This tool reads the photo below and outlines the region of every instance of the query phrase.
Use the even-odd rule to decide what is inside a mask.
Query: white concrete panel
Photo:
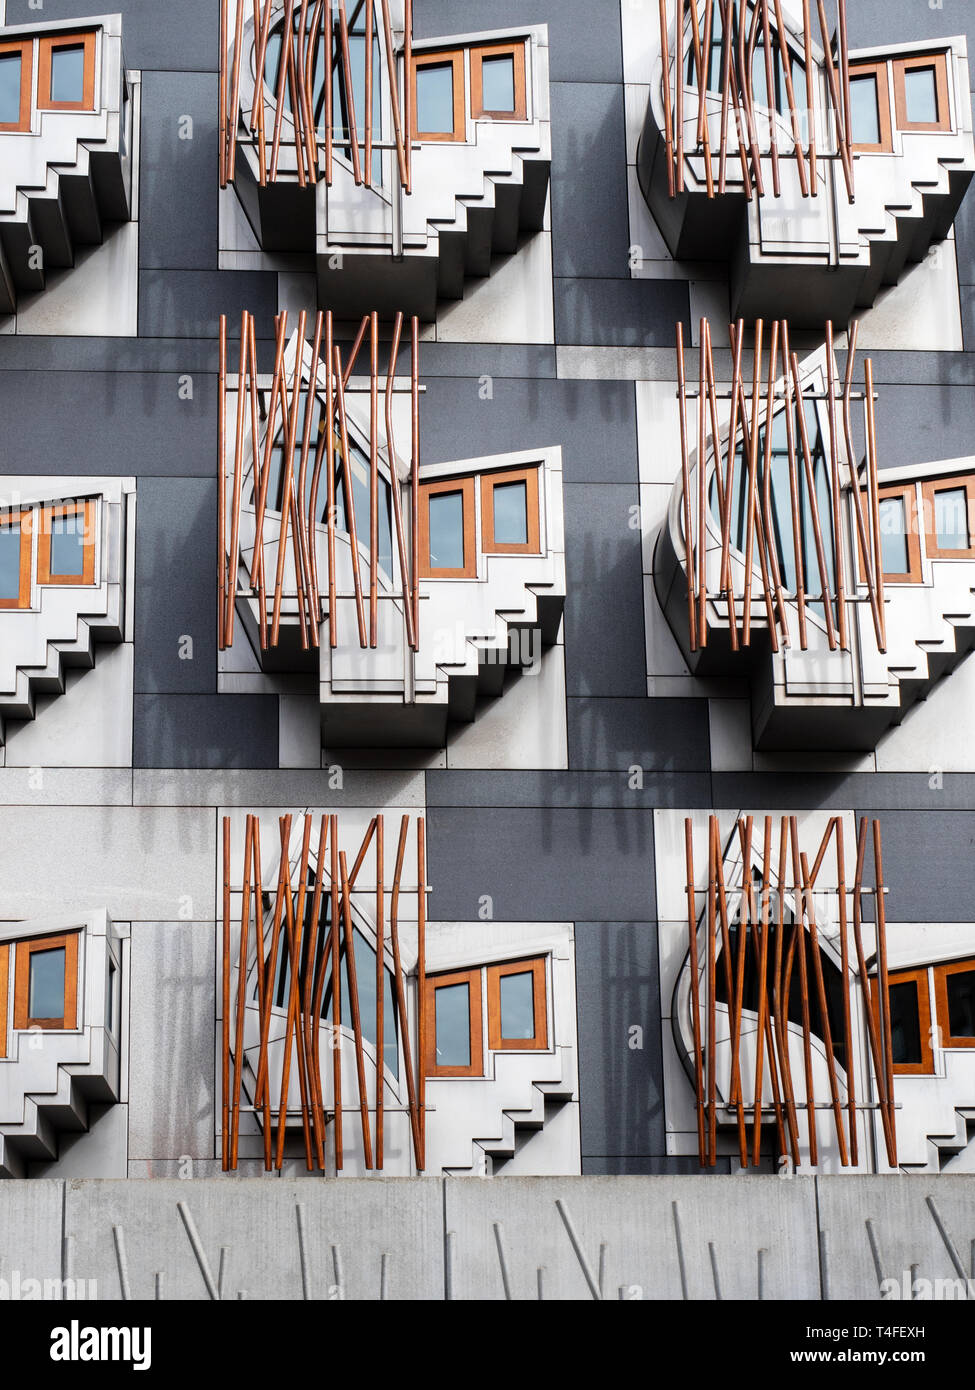
[[[546,1114],[545,1127],[532,1133],[519,1146],[514,1155],[499,1171],[506,1178],[516,1176],[556,1176],[562,1174],[579,1174],[581,1166],[580,1108],[578,1102],[569,1102]]]
[[[654,44],[654,36],[659,35],[657,24],[657,9],[652,0],[620,0],[623,65],[623,75],[625,83],[646,83],[649,79],[652,54],[659,46],[659,37]]]
[[[15,1284],[23,1290],[24,1281],[31,1279],[58,1279],[61,1272],[63,1183],[51,1181],[23,1182],[0,1182],[0,1230],[2,1234],[2,1249],[0,1253],[0,1278],[11,1286],[7,1297],[31,1297],[26,1291],[14,1294]]]
[[[280,695],[279,700],[279,763],[282,768],[320,768],[322,759],[321,740],[321,709],[317,696],[297,695]]]
[[[114,919],[130,921],[169,919],[212,920],[215,912],[213,868],[216,857],[216,821],[213,813],[181,806],[177,808],[82,807],[7,807],[0,811],[0,919],[16,919],[106,909]]]
[[[137,770],[134,774],[134,800],[139,806],[196,807],[239,806],[248,809],[284,805],[294,807],[314,804],[325,795],[331,810],[353,807],[372,808],[394,805],[406,808],[422,808],[425,800],[425,782],[422,772],[412,769],[384,771],[347,767],[337,758],[330,758],[330,764],[341,768],[341,782],[334,776],[323,778],[319,772],[256,771]],[[383,749],[383,760],[388,761]]]
[[[709,705],[710,750],[712,770],[716,772],[750,771],[752,767],[752,737],[750,700],[710,699]]]
[[[131,940],[130,1000],[129,1159],[183,1157],[214,1157],[213,1116],[217,1104],[215,1070],[215,932],[212,923],[143,922],[134,924]]]
[[[121,1104],[92,1106],[89,1115],[89,1130],[82,1133],[64,1133],[60,1136],[58,1158],[52,1162],[31,1164],[29,1178],[123,1178],[127,1176],[127,1139],[128,1107]]]
[[[554,314],[551,233],[541,232],[525,240],[514,255],[493,258],[490,277],[466,282],[463,300],[448,303],[440,310],[436,330],[436,340],[446,342],[518,343],[554,344]]]
[[[130,770],[54,768],[34,765],[21,768],[9,768],[0,772],[0,806],[128,806],[132,804],[132,774]]]
[[[35,720],[11,722],[7,725],[7,767],[23,766],[66,767],[132,767],[132,747],[134,648],[131,644],[97,648],[95,666],[91,671],[67,670],[64,695],[38,697]]]
[[[675,380],[638,381],[636,388],[636,404],[640,482],[665,484],[671,490],[681,467],[680,421],[677,394],[677,384]],[[671,357],[671,372],[675,363]]]
[[[975,662],[966,659],[960,666],[934,686],[925,700],[919,702],[906,714],[902,723],[892,729],[883,737],[876,751],[877,770],[883,772],[904,771],[921,772],[930,776],[937,772],[975,772],[975,740],[959,736],[959,731],[968,727],[975,698]]]
[[[657,599],[652,576],[647,574],[644,578],[645,598],[647,669],[649,679],[681,677],[683,679],[677,694],[701,693],[700,684],[690,674],[679,648]]]
[[[48,271],[45,290],[33,295],[22,295],[18,304],[17,329],[18,334],[114,337],[136,337],[138,329],[138,260],[139,226],[136,221],[110,228],[102,245],[77,249],[74,268]]]
[[[962,351],[964,347],[955,242],[953,232],[947,240],[932,247],[925,260],[909,268],[896,285],[882,292],[873,308],[862,316],[858,345],[865,350],[944,351]]]
[[[576,346],[559,346],[556,351],[558,377],[562,379],[603,380],[666,381],[674,375],[674,350],[659,348]]]
[[[564,647],[556,646],[545,652],[538,667],[508,676],[502,697],[492,699],[480,699],[474,723],[451,725],[446,764],[450,768],[506,770],[513,769],[568,769]]]

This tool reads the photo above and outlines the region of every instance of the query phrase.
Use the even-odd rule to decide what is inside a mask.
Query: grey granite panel
[[[217,120],[217,77],[198,73],[146,73],[142,86],[143,138],[140,171],[140,266],[149,267],[217,269],[218,229]],[[193,138],[184,138],[191,129]]]
[[[0,419],[3,423],[3,453],[6,468],[15,459],[17,472],[32,474],[58,472],[85,475],[214,475],[216,440],[216,383],[205,376],[193,377],[193,399],[181,399],[179,375],[104,372],[50,371],[43,376],[44,410],[37,409],[36,382],[29,373],[0,370]],[[12,340],[0,336],[0,364],[5,360],[3,344]]]
[[[524,771],[518,772],[476,771],[431,771],[427,773],[427,805],[443,807],[481,807],[596,808],[603,810],[637,811],[662,807],[709,808],[712,803],[711,776],[699,773],[673,773],[648,771],[644,776],[644,788],[631,787],[628,769],[623,768],[616,772]]]
[[[497,453],[562,445],[564,481],[636,482],[638,474],[634,385],[630,382],[561,380],[530,380],[497,379],[485,384],[473,371],[470,377],[428,379],[421,401],[422,455],[424,463],[444,462]],[[633,532],[639,549],[639,530]]]
[[[674,1155],[583,1155],[582,1172],[584,1176],[648,1176],[699,1175],[702,1171],[697,1158]],[[711,1175],[728,1175],[731,1170],[731,1159],[719,1158],[715,1166],[706,1171]]]
[[[218,274],[195,270],[179,270],[143,269],[140,275],[139,314],[139,335],[149,337],[179,337],[216,339],[220,314],[226,314],[230,323],[239,322],[242,310],[246,309],[255,314],[261,324],[272,321],[277,309],[277,275],[263,271],[223,271]]]
[[[596,769],[619,770],[637,766],[646,770],[671,771],[675,770],[710,771],[708,704],[706,700],[687,699],[603,698],[569,698],[567,705],[570,766],[574,769]]]
[[[975,393],[970,386],[932,385],[903,385],[878,388],[877,425],[879,462],[882,468],[971,455],[975,438]]]
[[[623,89],[615,85],[552,85],[552,195],[553,266],[555,275],[606,276],[629,282],[629,219],[626,171]]]
[[[690,340],[689,288],[686,282],[671,280],[648,280],[618,281],[610,279],[558,278],[555,282],[555,317],[556,339],[560,345],[578,345],[674,348],[677,321],[683,324],[686,343]]]
[[[138,488],[135,683],[136,692],[216,692],[216,589],[213,560],[217,502],[215,479],[175,478],[145,478]]]
[[[943,774],[942,787],[926,773],[861,773],[784,771],[771,773],[716,773],[712,776],[714,808],[761,807],[802,810],[815,808],[838,809],[871,805],[884,814],[895,809],[927,811],[975,810],[975,774]]]
[[[142,768],[278,768],[278,712],[276,695],[139,694],[135,699],[134,767]]]
[[[127,67],[144,69],[215,71],[219,61],[218,22],[215,7],[192,0],[166,0],[164,12],[156,5],[143,0],[112,0],[111,5],[101,8],[90,0],[57,0],[56,6],[48,2],[41,13],[26,0],[6,0],[6,22],[11,25],[42,22],[48,18],[66,19],[85,18],[101,13],[121,13],[123,20],[123,51]]]
[[[442,343],[420,342],[420,371],[421,381],[429,377],[469,377],[478,380],[485,374],[496,377],[524,378],[531,380],[556,377],[556,360],[554,347],[546,345]]]
[[[567,485],[564,492],[567,593],[564,622],[567,694],[574,695],[646,696],[646,664],[644,638],[644,592],[641,531],[631,524],[640,498],[635,485]]]
[[[656,924],[645,922],[576,922],[576,957],[582,1152],[603,1155],[643,1155],[665,1152],[665,1123],[662,1078],[660,1007]]]
[[[865,806],[860,813],[879,818],[882,832],[884,880],[889,890],[885,911],[889,920],[912,922],[971,922],[973,917],[972,859],[975,848],[975,812],[931,811],[921,817],[910,811],[888,810],[878,811]],[[872,860],[868,855],[868,873],[872,873]]]
[[[0,1231],[3,1235],[0,1253],[0,1277],[7,1285],[6,1299],[40,1299],[42,1293],[25,1284],[29,1280],[59,1279],[61,1273],[63,1202],[64,1186],[59,1181],[0,1181]],[[85,1277],[79,1269],[77,1277]]]
[[[424,0],[415,7],[415,34],[417,38],[431,38],[484,30],[512,28],[525,24],[549,24],[551,76],[554,81],[591,82],[620,82],[622,77],[621,33],[619,7],[612,3],[601,3],[595,23],[593,8],[582,0],[533,0],[529,5],[523,0]]]
[[[652,813],[574,809],[510,809],[428,809],[429,880],[433,887],[429,916],[446,920],[475,920],[489,910],[497,920],[532,921],[591,919],[606,915],[620,921],[645,920],[655,914]]]

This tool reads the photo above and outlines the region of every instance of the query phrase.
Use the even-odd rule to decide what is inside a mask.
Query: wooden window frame
[[[481,549],[483,553],[507,553],[540,554],[539,465],[530,465],[523,468],[481,474]],[[496,543],[494,539],[494,488],[500,484],[524,481],[526,486],[527,532],[528,538],[526,543]]]
[[[14,1007],[14,1029],[25,1030],[36,1027],[45,1030],[74,1031],[77,1027],[78,951],[80,931],[20,940],[16,941]],[[64,1014],[58,1018],[33,1018],[29,1014],[30,957],[41,952],[62,948],[65,952],[65,975]]]
[[[38,539],[38,585],[89,587],[95,583],[95,499],[88,499],[80,502],[47,505],[41,508],[41,523]],[[73,515],[78,516],[84,511],[83,567],[81,576],[73,575],[63,576],[52,573],[50,568],[52,528],[54,520]]]
[[[476,578],[478,555],[476,541],[474,476],[461,478],[438,479],[420,483],[419,510],[419,578]],[[430,561],[430,539],[429,500],[431,496],[458,491],[462,495],[463,524],[464,566],[460,568],[432,568]]]
[[[51,35],[40,38],[39,43],[37,104],[39,111],[94,111],[95,105],[96,31],[91,30]],[[79,102],[68,102],[54,101],[51,97],[52,55],[56,48],[83,47],[83,99]]]
[[[490,1051],[548,1051],[546,960],[544,956],[494,964],[487,967],[488,1043]],[[500,980],[507,975],[531,973],[533,977],[534,1035],[532,1039],[504,1039],[501,1034]]]
[[[952,128],[947,66],[947,55],[943,52],[892,60],[892,69],[895,113],[897,130],[907,132],[950,132]],[[933,67],[935,74],[936,98],[939,116],[935,122],[910,122],[907,118],[907,103],[905,78],[907,71]]]
[[[935,1003],[940,1045],[945,1048],[963,1048],[975,1051],[975,1038],[955,1038],[950,1032],[950,1018],[948,1004],[946,979],[948,975],[975,972],[975,959],[968,958],[940,964],[934,968]]]
[[[909,567],[907,573],[883,571],[884,583],[907,583],[918,584],[923,582],[923,573],[917,513],[917,491],[914,482],[902,485],[889,485],[878,489],[878,503],[895,498],[901,498],[905,504],[905,523]],[[866,582],[861,555],[861,581]],[[865,491],[861,494],[866,502],[867,496]]]
[[[473,120],[486,119],[499,122],[523,122],[527,120],[526,42],[520,41],[479,45],[470,49],[471,87],[471,114]],[[508,57],[513,59],[514,111],[497,111],[485,109],[483,105],[483,75],[482,66],[485,58]]]
[[[0,41],[0,57],[17,51],[21,57],[21,81],[19,119],[14,123],[0,123],[0,133],[30,133],[31,127],[33,80],[33,39],[17,41]]]
[[[422,1003],[425,1046],[424,1068],[426,1076],[438,1078],[463,1077],[482,1077],[484,1073],[481,967],[442,974],[426,975],[424,983],[424,996]],[[436,1039],[436,989],[467,983],[470,1003],[470,1064],[466,1066],[440,1066],[437,1062]]]
[[[10,946],[7,942],[0,944],[0,1059],[5,1058],[7,1054],[7,1032],[9,981],[9,956]]]
[[[11,520],[19,516],[21,541],[19,583],[19,593],[17,599],[0,598],[0,610],[20,610],[29,609],[31,605],[32,518],[33,514],[30,509],[0,513],[0,519]]]
[[[878,127],[880,135],[880,143],[853,143],[852,148],[855,152],[870,153],[893,153],[893,135],[891,111],[890,84],[887,61],[871,63],[850,63],[850,78],[851,82],[858,77],[874,76],[876,80],[878,107]]]
[[[464,49],[416,52],[413,56],[410,80],[412,85],[411,133],[413,140],[441,142],[466,142],[467,137],[466,120],[466,83]],[[420,68],[451,65],[453,69],[453,130],[449,132],[423,132],[418,125],[418,90],[417,73]]]
[[[970,524],[973,518],[971,506],[975,493],[975,474],[960,474],[953,476],[922,480],[921,485],[925,530],[925,546],[927,555],[932,558],[971,558],[975,553],[975,529]],[[965,548],[943,548],[938,545],[935,505],[935,497],[938,492],[956,490],[960,488],[966,492],[966,523],[969,535],[969,546]]]
[[[893,1063],[894,1075],[918,1075],[931,1076],[936,1074],[932,1037],[932,1021],[927,966],[912,970],[889,972],[888,987],[909,982],[915,983],[917,989],[919,1030],[922,1058],[920,1063]],[[875,1020],[879,1023],[879,981],[874,975],[871,979],[871,1000]]]

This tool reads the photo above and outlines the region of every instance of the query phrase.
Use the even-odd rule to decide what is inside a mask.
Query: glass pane
[[[21,538],[20,521],[9,523],[0,523],[0,600],[18,600],[20,591],[20,572]]]
[[[454,110],[453,63],[417,67],[416,99],[417,105],[417,128],[419,132],[429,134],[454,134]]]
[[[50,571],[52,577],[82,577],[84,566],[84,512],[77,514],[53,518],[51,524]]]
[[[20,119],[21,67],[21,55],[17,53],[0,54],[0,124],[18,124]]]
[[[31,1019],[54,1019],[63,1018],[65,989],[65,948],[59,948],[33,952],[30,957],[28,1014]]]
[[[935,492],[935,523],[937,538],[937,544],[940,549],[969,549],[969,532],[967,518],[967,492],[965,488],[955,488]]]
[[[482,108],[488,112],[513,112],[515,108],[515,91],[514,58],[510,56],[502,56],[482,59]]]
[[[464,983],[435,988],[436,1045],[437,1065],[444,1067],[463,1067],[471,1065],[469,984]]]
[[[429,502],[430,567],[434,569],[463,569],[465,564],[464,541],[464,517],[463,496],[461,492],[430,494]]]
[[[356,532],[359,545],[369,551],[370,493],[370,462],[367,456],[355,443],[350,441],[350,451],[353,503],[355,510]],[[393,575],[391,501],[390,486],[380,473],[378,502],[379,524],[379,564],[386,574]],[[336,469],[336,527],[348,532],[345,503],[345,493],[342,464],[338,463]],[[320,484],[319,497],[321,519],[327,521],[327,494]]]
[[[906,574],[909,569],[908,548],[906,530],[906,511],[904,499],[899,497],[880,499],[879,513],[881,536],[881,558],[883,570],[888,574]]]
[[[530,1040],[535,1038],[533,972],[527,971],[500,977],[501,1038],[507,1040],[521,1039]]]
[[[946,988],[949,1012],[949,1033],[952,1038],[975,1038],[975,971],[969,970],[946,975]]]
[[[67,47],[57,47],[52,50],[51,63],[51,100],[55,102],[68,102],[81,103],[84,99],[84,47],[80,45]]]
[[[923,1061],[920,1030],[917,984],[913,980],[889,985],[893,1060],[894,1064],[917,1064]]]
[[[116,967],[110,961],[108,976],[108,984],[106,998],[106,1026],[109,1031],[113,1031],[115,989],[116,971]]]
[[[527,494],[527,484],[523,481],[499,484],[493,487],[494,538],[495,544],[528,544]]]
[[[877,79],[875,75],[866,75],[859,77],[851,77],[850,86],[852,130],[854,143],[868,145],[875,145],[881,143]]]
[[[904,74],[905,107],[908,124],[933,124],[938,122],[938,112],[936,78],[934,67],[907,69]]]

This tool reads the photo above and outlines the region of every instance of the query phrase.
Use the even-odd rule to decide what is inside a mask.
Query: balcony
[[[243,0],[224,0],[221,90],[221,187],[233,186],[262,250],[303,254],[317,271],[319,302],[342,316],[358,316],[367,303],[388,317],[398,310],[431,322],[439,299],[461,299],[465,277],[489,275],[493,256],[515,254],[523,237],[542,229],[549,182],[548,40],[545,26],[413,42],[411,0],[360,0],[355,4],[301,5],[265,0],[259,12]],[[291,49],[282,41],[286,26],[293,35]]]
[[[797,3],[734,3],[734,28],[722,33],[721,6],[681,0],[676,5],[660,3],[660,28],[652,35],[647,114],[637,158],[642,190],[672,255],[685,260],[729,260],[732,314],[749,319],[779,315],[802,327],[846,322],[874,303],[882,287],[895,283],[907,263],[923,260],[931,246],[946,237],[975,169],[967,47],[964,37],[848,52],[843,3],[836,32],[831,32],[823,3],[807,26]]]

